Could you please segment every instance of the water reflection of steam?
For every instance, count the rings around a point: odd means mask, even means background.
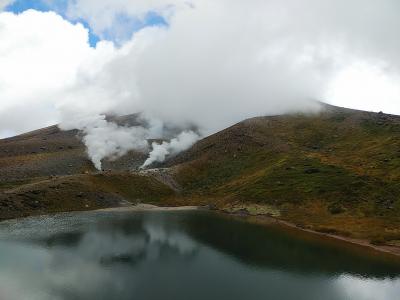
[[[343,299],[368,299],[379,300],[400,299],[400,279],[390,279],[388,278],[380,280],[374,279],[370,279],[361,277],[345,275],[342,275],[337,278],[336,282],[336,287],[338,291],[342,294]]]
[[[133,220],[118,220],[114,223],[98,224],[87,231],[63,232],[34,240],[28,238],[26,242],[24,237],[30,237],[22,231],[19,240],[1,242],[0,277],[0,299],[39,299],[43,300],[73,298],[82,299],[93,297],[100,286],[106,286],[110,295],[115,294],[123,287],[130,286],[133,292],[135,285],[134,278],[140,276],[141,269],[148,263],[156,263],[160,259],[165,260],[166,256],[171,258],[184,260],[193,259],[198,251],[199,246],[183,233],[161,222],[138,217]],[[125,282],[115,275],[113,268],[119,268],[119,272],[128,272],[129,283]]]
[[[95,224],[89,219],[90,226],[76,227],[68,233],[63,224],[57,232],[58,220],[51,223],[52,229],[46,237],[45,230],[41,230],[40,238],[32,239],[34,232],[29,223],[25,224],[26,232],[18,225],[22,238],[10,240],[0,240],[0,299],[13,300],[27,299],[31,300],[68,299],[132,299],[132,295],[142,295],[138,299],[166,299],[258,299],[262,298],[307,300],[316,299],[347,299],[370,300],[396,299],[400,289],[400,279],[395,276],[386,279],[382,274],[394,274],[395,269],[388,268],[377,263],[373,264],[368,260],[359,261],[371,264],[375,271],[367,272],[370,268],[360,268],[358,264],[351,263],[352,256],[334,259],[334,254],[324,248],[294,242],[281,234],[270,232],[267,239],[265,229],[202,214],[158,214],[145,213],[100,219]],[[363,278],[354,271],[364,271],[359,273],[369,275]],[[321,262],[325,267],[315,267],[316,262]],[[77,221],[84,223],[83,217]],[[341,272],[348,269],[352,272]],[[276,297],[261,297],[272,295]],[[332,262],[325,261],[332,258]]]

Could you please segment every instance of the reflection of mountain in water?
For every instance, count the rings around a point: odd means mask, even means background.
[[[333,246],[324,244],[316,240],[312,242],[303,239],[281,229],[242,222],[229,217],[207,213],[192,213],[191,217],[184,218],[184,229],[194,239],[232,256],[245,263],[255,266],[308,274],[315,273],[332,276],[343,274],[348,274],[379,278],[399,276],[400,272],[400,263],[395,263],[379,257],[363,256],[353,250],[347,249],[341,245]]]
[[[153,260],[155,258],[154,254],[162,255],[164,259],[169,256],[179,257],[182,259],[189,259],[197,253],[198,246],[185,236],[174,222],[164,222],[164,218],[155,217],[147,213],[137,213],[133,216],[112,219],[99,223],[94,227],[87,231],[79,231],[58,233],[35,242],[50,248],[73,248],[78,249],[79,256],[87,257],[88,259],[97,261],[101,264],[105,265],[118,264],[130,264],[134,265],[144,261],[151,255]]]
[[[372,280],[400,274],[398,266],[377,259],[362,257],[338,247],[329,247],[318,242],[310,242],[297,238],[281,229],[257,226],[205,211],[153,212],[118,213],[90,212],[57,217],[41,217],[0,224],[0,299],[131,299],[163,299],[186,300],[218,299],[241,300],[276,299],[317,300],[365,299],[365,289],[374,290],[377,299],[387,299],[388,291],[395,296],[400,286],[400,279]],[[348,296],[345,291],[351,291],[353,296]]]
[[[351,249],[339,245],[335,246],[321,243],[317,240],[311,241],[296,237],[293,233],[274,227],[268,227],[247,223],[228,217],[208,212],[172,212],[166,213],[160,212],[144,213],[138,212],[132,215],[118,217],[102,221],[89,231],[78,231],[56,234],[39,241],[47,247],[73,247],[79,249],[79,253],[106,265],[117,263],[130,264],[137,264],[146,259],[147,256],[156,253],[164,257],[175,256],[188,259],[198,251],[199,245],[203,243],[245,263],[260,268],[268,268],[308,274],[312,273],[333,276],[344,274],[359,275],[367,277],[385,278],[389,276],[394,277],[400,275],[400,265],[379,257],[363,256]]]
[[[356,251],[354,247],[322,243],[317,239],[303,239],[300,232],[287,231],[277,227],[269,227],[243,222],[234,218],[205,211],[188,211],[184,212],[141,212],[116,214],[111,217],[109,213],[103,214],[88,213],[75,216],[79,222],[88,222],[88,226],[70,231],[57,232],[34,241],[34,243],[53,249],[73,249],[78,256],[104,265],[119,264],[139,264],[145,262],[150,256],[153,260],[157,257],[163,260],[173,257],[180,260],[189,260],[199,253],[199,245],[204,244],[244,263],[255,267],[307,274],[317,274],[329,276],[335,276],[343,274],[358,275],[377,278],[394,277],[400,275],[400,263],[396,263],[392,260],[386,260],[381,257],[363,255],[363,251]],[[25,227],[33,229],[39,225],[27,223]],[[54,219],[54,227],[64,223],[60,220]],[[24,236],[35,236],[33,232]]]

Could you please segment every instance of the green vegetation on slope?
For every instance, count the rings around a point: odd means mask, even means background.
[[[326,111],[313,115],[298,115],[267,117],[249,119],[201,141],[188,151],[169,161],[170,165],[179,164],[176,178],[183,188],[183,194],[190,198],[200,195],[210,198],[210,203],[217,199],[216,205],[224,208],[246,203],[250,206],[257,204],[272,205],[280,210],[283,218],[300,225],[326,232],[333,232],[360,237],[382,238],[391,240],[400,239],[400,185],[400,117],[329,107]]]
[[[90,181],[96,186],[112,193],[117,193],[122,196],[127,200],[134,203],[137,202],[143,202],[156,204],[176,195],[174,191],[169,187],[152,177],[148,176],[144,176],[128,173],[114,173],[112,174],[99,174],[90,176]]]
[[[169,159],[163,166],[172,167],[169,171],[176,181],[170,188],[161,176],[119,171],[133,168],[142,163],[145,158],[143,153],[131,153],[115,162],[106,162],[105,168],[113,171],[96,173],[86,156],[83,144],[76,138],[77,132],[62,132],[55,127],[51,127],[13,138],[0,141],[0,218],[10,218],[26,215],[60,211],[93,209],[120,205],[121,201],[144,202],[162,205],[199,205],[208,204],[227,211],[249,212],[253,214],[270,214],[304,227],[324,232],[371,239],[376,243],[400,244],[400,117],[327,106],[321,113],[308,115],[300,114],[254,118],[246,120],[200,141],[187,151]]]
[[[132,174],[126,172],[112,173],[86,174],[65,176],[54,176],[50,178],[39,178],[29,183],[23,183],[20,185],[14,185],[10,188],[5,189],[0,192],[0,219],[4,219],[41,214],[68,211],[75,211],[113,207],[124,205],[125,200],[132,203],[138,203],[142,202],[154,204],[168,202],[168,198],[174,198],[175,192],[167,186],[151,177]]]

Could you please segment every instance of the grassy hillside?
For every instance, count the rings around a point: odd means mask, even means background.
[[[81,140],[81,133],[76,130],[66,131],[61,131],[56,125],[45,128],[14,137],[0,140],[0,186],[9,182],[17,182],[21,180],[31,180],[37,177],[60,175],[66,175],[81,174],[87,172],[94,172],[95,168],[87,156],[85,146]],[[118,171],[122,171],[131,169],[141,165],[146,158],[146,154],[134,151],[130,151],[127,155],[116,160],[111,161],[104,160],[103,165],[104,169]],[[136,116],[132,115],[112,119],[120,125],[137,125]]]
[[[3,219],[56,212],[86,210],[121,206],[130,203],[151,203],[155,204],[164,203],[168,203],[169,199],[174,197],[175,193],[171,188],[149,176],[145,176],[123,172],[116,172],[110,173],[106,173],[60,176],[54,176],[50,178],[36,178],[30,182],[20,182],[11,186],[3,187],[0,191],[0,220]]]
[[[317,114],[308,115],[300,114],[254,118],[246,120],[200,141],[187,151],[169,159],[162,166],[171,168],[160,172],[138,173],[132,170],[144,161],[146,154],[132,152],[114,162],[105,162],[105,168],[113,171],[97,173],[87,158],[77,131],[62,132],[54,126],[9,139],[0,140],[0,218],[67,210],[79,210],[120,205],[123,199],[133,202],[145,202],[163,205],[200,205],[207,204],[231,212],[271,215],[310,229],[360,238],[369,238],[376,244],[385,243],[400,246],[400,117],[381,113],[373,113],[326,106],[324,110]],[[129,117],[122,117],[121,122],[133,120]]]
[[[146,158],[146,154],[132,151],[123,157],[113,161],[103,160],[103,165],[107,172],[98,172],[88,158],[85,147],[81,140],[81,133],[76,130],[62,131],[56,126],[52,126],[14,137],[0,140],[0,220],[10,218],[55,212],[93,209],[119,206],[127,201],[135,203],[140,202],[157,203],[161,201],[166,203],[169,198],[176,194],[171,188],[149,176],[128,173],[127,170],[133,169],[142,164]],[[137,115],[109,118],[120,125],[134,126],[139,124],[143,125]]]
[[[244,121],[199,142],[192,148],[167,162],[168,166],[177,166],[177,180],[183,188],[184,195],[189,198],[201,196],[220,208],[231,210],[247,208],[257,214],[257,208],[268,207],[273,214],[302,226],[321,231],[336,233],[358,237],[370,237],[378,243],[388,240],[400,240],[400,157],[400,117],[396,116],[345,109],[328,106],[322,113],[311,115],[293,115],[255,118]]]

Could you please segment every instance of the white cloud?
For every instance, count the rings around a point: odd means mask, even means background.
[[[81,104],[86,109],[91,106],[96,107],[101,111],[106,110],[105,104],[101,105],[101,101],[88,97],[84,100],[85,94],[83,88],[91,76],[100,72],[104,64],[114,57],[115,49],[112,43],[100,42],[95,49],[90,47],[88,43],[88,30],[80,24],[73,25],[54,12],[39,12],[32,9],[19,14],[15,14],[7,12],[0,13],[0,131],[14,134],[35,129],[59,122],[61,117],[62,106],[73,102],[77,110]],[[68,98],[71,91],[80,89],[81,97],[74,99]]]
[[[87,17],[93,27],[100,31],[113,24],[105,22],[101,24],[97,15],[105,12],[112,20],[122,11],[134,15],[140,15],[149,10],[164,12],[166,7],[174,7],[174,13],[169,18],[169,27],[144,29],[123,47],[124,54],[106,65],[103,73],[93,80],[90,89],[85,91],[92,95],[95,89],[100,89],[102,97],[112,99],[115,110],[143,110],[163,120],[183,122],[193,122],[202,126],[209,133],[249,116],[284,112],[289,110],[302,109],[311,104],[306,98],[321,99],[325,93],[325,88],[336,73],[362,57],[371,65],[380,64],[385,61],[396,69],[399,64],[397,52],[400,47],[396,37],[399,20],[394,12],[399,6],[397,1],[387,0],[383,2],[355,0],[351,2],[341,0],[326,4],[316,0],[296,1],[207,1],[191,1],[192,5],[185,5],[178,1],[100,1],[78,0],[70,9],[78,16]],[[355,102],[350,100],[350,106],[357,106]],[[366,103],[365,108],[372,107],[371,103]]]
[[[12,0],[0,0],[0,13],[5,7],[13,2]]]
[[[331,82],[326,94],[326,98],[330,102],[340,106],[351,106],[359,109],[389,112],[393,114],[400,114],[400,78],[399,74],[391,72],[385,72],[385,67],[372,66],[361,63],[356,63],[347,67],[337,74],[337,75]]]
[[[68,13],[71,18],[85,18],[96,32],[113,29],[113,21],[122,13],[140,19],[150,10],[165,16],[169,23],[168,27],[154,27],[141,30],[119,48],[108,42],[100,42],[95,49],[88,47],[88,31],[81,25],[74,25],[54,13],[26,12],[22,14],[0,13],[0,132],[20,132],[41,127],[60,119],[67,128],[86,126],[105,113],[125,114],[144,111],[148,117],[159,123],[174,123],[182,127],[193,124],[199,126],[203,134],[209,134],[247,117],[291,111],[312,109],[314,104],[310,99],[321,99],[337,74],[361,60],[371,68],[384,65],[384,75],[390,77],[391,85],[399,82],[394,75],[400,68],[398,31],[400,20],[397,15],[400,3],[394,0],[368,1],[363,0],[324,2],[313,0],[296,1],[260,0],[243,1],[235,0],[150,1],[128,0],[76,0],[69,5]],[[367,109],[383,103],[380,99],[361,100]],[[118,145],[102,153],[108,155],[118,155]],[[393,108],[397,105],[398,99],[394,96],[386,105]],[[362,87],[352,84],[338,88],[350,90]],[[389,88],[382,83],[375,93]],[[349,100],[350,106],[356,106],[355,101]],[[107,141],[95,140],[94,144]]]
[[[186,7],[190,4],[187,0],[110,0],[81,0],[77,1],[69,2],[67,13],[68,17],[72,19],[84,19],[88,21],[96,34],[102,37],[105,35],[105,32],[112,32],[113,35],[117,37],[126,35],[125,31],[129,32],[130,28],[124,28],[123,19],[130,16],[136,18],[138,21],[143,20],[148,12],[153,12],[163,16],[164,18],[168,19],[175,9]]]
[[[54,13],[44,13],[30,10],[18,15],[7,13],[0,13],[0,115],[0,129],[19,132],[47,125],[58,120],[58,113],[53,106],[58,102],[57,96],[59,92],[73,85],[80,65],[90,55],[92,50],[87,43],[87,30],[80,25],[73,25]]]

